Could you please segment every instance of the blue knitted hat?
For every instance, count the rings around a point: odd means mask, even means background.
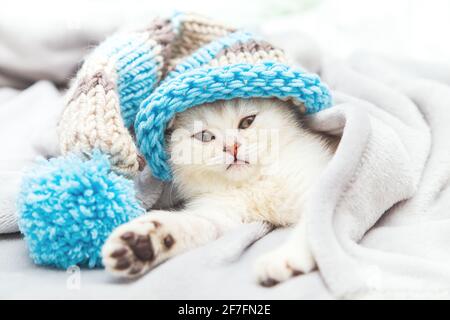
[[[283,51],[250,34],[192,14],[177,14],[168,20],[157,19],[146,29],[131,33],[118,34],[106,40],[87,58],[68,96],[68,103],[60,123],[60,136],[63,152],[74,151],[88,153],[97,148],[110,155],[110,160],[117,171],[133,175],[147,162],[154,176],[164,181],[172,178],[164,143],[164,134],[167,124],[176,114],[194,106],[219,100],[258,97],[266,98],[273,97],[291,101],[305,113],[317,112],[331,105],[330,93],[317,75],[308,73],[300,68],[289,65]]]

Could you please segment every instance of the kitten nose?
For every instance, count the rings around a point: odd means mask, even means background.
[[[237,156],[238,148],[239,148],[241,144],[239,142],[235,142],[234,144],[230,146],[226,145],[224,146],[223,151],[223,152],[227,152],[234,156],[235,159]]]

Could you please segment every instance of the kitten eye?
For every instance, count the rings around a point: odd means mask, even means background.
[[[246,129],[250,127],[254,120],[256,116],[257,115],[250,115],[252,116],[248,116],[242,119],[241,120],[238,126],[239,129]]]
[[[209,131],[206,130],[199,132],[193,135],[192,137],[200,141],[205,142],[209,142],[215,139],[215,136]]]

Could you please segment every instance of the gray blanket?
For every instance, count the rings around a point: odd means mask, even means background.
[[[117,281],[101,270],[76,270],[61,271],[34,266],[28,257],[24,242],[16,235],[3,235],[0,239],[0,298],[172,298],[288,298],[450,298],[450,143],[448,125],[450,118],[450,67],[415,62],[394,60],[367,54],[354,55],[345,61],[332,60],[316,51],[307,55],[317,59],[312,62],[333,91],[335,107],[308,118],[309,125],[315,130],[343,136],[336,155],[318,182],[306,212],[308,237],[320,270],[297,278],[269,289],[256,285],[251,264],[257,256],[282,243],[293,230],[278,230],[271,232],[262,224],[248,225],[208,245],[168,261],[143,278],[133,282]],[[0,89],[0,122],[0,139],[3,151],[0,172],[0,180],[9,183],[0,190],[0,226],[5,233],[17,230],[14,215],[14,197],[22,169],[38,155],[51,156],[57,154],[53,128],[61,107],[60,94],[50,82],[40,82],[25,90]]]
[[[115,279],[102,270],[56,270],[34,266],[28,256],[24,242],[16,235],[0,236],[0,280],[2,284],[0,288],[0,298],[17,299],[164,299],[333,299],[324,285],[318,272],[294,279],[271,289],[257,285],[252,270],[252,265],[256,257],[279,244],[286,238],[288,230],[274,231],[250,247],[246,248],[267,231],[262,225],[254,224],[246,226],[208,245],[168,261],[137,281],[128,281]]]

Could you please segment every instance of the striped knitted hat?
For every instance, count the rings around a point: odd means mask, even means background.
[[[66,97],[66,106],[59,124],[60,143],[63,153],[73,152],[91,154],[95,148],[107,154],[115,170],[128,176],[134,176],[147,162],[154,176],[163,180],[169,180],[171,175],[164,144],[164,134],[167,123],[178,113],[196,105],[235,98],[272,97],[291,101],[305,113],[317,112],[331,105],[330,93],[318,76],[289,65],[283,51],[252,35],[196,15],[178,13],[169,19],[155,19],[147,28],[133,32],[116,34],[98,46],[86,59]]]

